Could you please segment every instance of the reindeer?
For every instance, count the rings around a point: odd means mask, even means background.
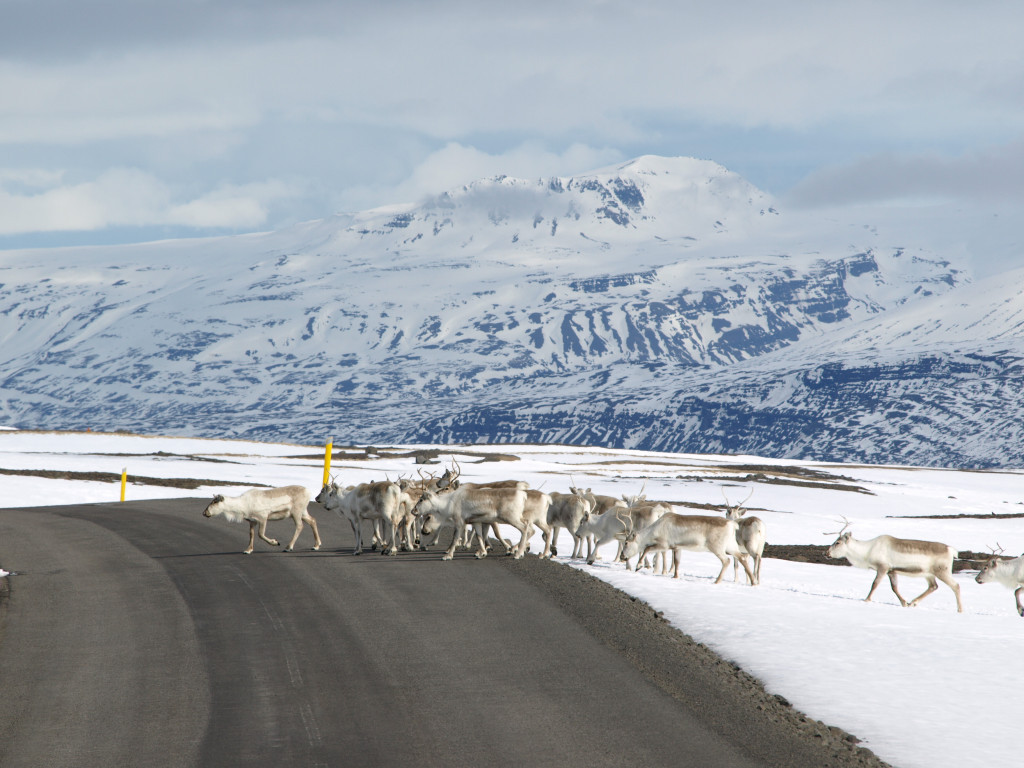
[[[570,492],[586,500],[590,506],[588,514],[584,516],[577,530],[577,537],[586,540],[588,548],[587,563],[592,564],[596,558],[597,540],[601,535],[597,533],[598,529],[604,530],[608,526],[615,527],[609,518],[603,523],[599,522],[608,512],[614,509],[625,510],[626,502],[621,499],[611,496],[594,494],[590,488],[582,489],[571,485]],[[611,539],[603,538],[602,543]]]
[[[464,488],[520,489],[528,491],[527,507],[540,503],[536,496],[536,492],[530,492],[528,483],[524,481],[510,480],[492,481],[477,483],[461,481],[461,467],[453,456],[452,467],[447,469],[440,479],[429,489],[439,493]],[[455,544],[470,549],[477,538],[477,529],[472,525],[468,524],[455,533]],[[496,522],[492,522],[489,527],[497,540],[502,543],[508,553],[513,552],[513,544],[503,536]],[[435,528],[431,544],[435,543],[440,533],[441,528]],[[480,536],[486,550],[492,548],[485,536]],[[421,518],[416,519],[421,522]]]
[[[999,553],[993,552],[992,556],[976,576],[976,582],[980,584],[992,582],[998,582],[1013,590],[1018,614],[1024,618],[1024,607],[1021,596],[1024,591],[1024,554],[1015,558],[1000,558],[1001,548]]]
[[[303,486],[294,485],[277,488],[249,490],[236,497],[215,496],[203,511],[203,515],[208,518],[221,515],[231,522],[248,522],[250,527],[250,539],[245,554],[252,554],[256,533],[264,541],[273,546],[280,546],[280,541],[266,537],[267,521],[291,518],[295,526],[294,534],[285,551],[292,551],[304,523],[308,523],[313,531],[315,542],[314,550],[319,550],[321,543],[316,520],[306,511],[312,494]]]
[[[511,525],[519,530],[522,535],[514,554],[517,559],[523,557],[531,526],[535,522],[526,516],[527,492],[521,488],[481,488],[464,486],[446,493],[436,493],[425,489],[413,512],[422,517],[422,532],[427,535],[446,524],[453,524],[457,532],[463,531],[467,523],[474,524],[480,537],[477,558],[485,557],[487,553],[483,538],[483,526],[499,522]],[[442,559],[451,561],[459,539],[457,535]]]
[[[723,488],[722,492],[725,499],[726,513],[726,518],[735,521],[737,525],[736,538],[743,553],[733,559],[734,571],[734,581],[738,580],[739,559],[745,559],[747,553],[754,559],[754,566],[752,570],[754,577],[753,585],[759,585],[761,565],[766,536],[765,523],[758,517],[743,517],[746,512],[743,506],[753,494],[753,489],[742,502],[735,506],[731,506]]]
[[[709,551],[722,561],[722,568],[715,581],[716,585],[721,582],[730,561],[729,557],[742,554],[736,538],[736,520],[720,517],[685,515],[669,512],[641,530],[633,529],[627,534],[620,558],[627,561],[634,556],[638,556],[635,570],[639,570],[647,553],[652,550],[670,551],[674,554],[673,578],[678,578],[680,550]],[[741,561],[751,584],[755,582],[745,557]]]
[[[622,499],[627,505],[629,520],[627,534],[633,530],[639,530],[650,525],[672,510],[668,504],[661,502],[648,502],[644,493],[645,482],[639,493],[631,496],[623,495]],[[655,571],[658,572],[658,559],[661,558],[661,573],[667,573],[667,558],[664,553],[656,549],[655,556]],[[640,562],[644,568],[652,567],[649,561],[645,556]],[[622,543],[619,549],[616,560],[626,561],[622,556]]]
[[[590,504],[591,515],[602,515],[606,512],[616,507],[623,507],[627,506],[627,502],[614,496],[594,494],[590,488],[582,489],[575,487],[570,487],[570,492],[586,499]]]
[[[851,523],[844,518],[844,527],[838,532],[838,538],[827,550],[826,556],[830,558],[845,558],[856,567],[874,570],[876,575],[865,601],[869,602],[884,576],[888,575],[892,590],[903,607],[914,607],[938,588],[936,580],[941,580],[951,588],[956,598],[958,612],[963,612],[960,587],[952,576],[952,564],[957,554],[956,550],[947,545],[937,542],[902,539],[886,535],[881,535],[869,540],[857,540],[846,530]],[[908,603],[897,589],[897,573],[925,578],[929,586],[923,593]]]
[[[393,554],[397,553],[396,532],[401,520],[401,491],[397,484],[385,481],[361,484],[344,489],[336,481],[331,481],[316,495],[316,500],[326,508],[336,510],[350,522],[355,539],[354,555],[362,554],[362,520],[370,520],[375,523],[382,522],[385,527],[386,540],[382,554]]]
[[[628,507],[621,503],[612,507],[601,515],[588,514],[583,520],[577,530],[577,536],[587,540],[588,551],[586,562],[591,565],[596,561],[599,547],[614,539],[618,540],[618,547],[614,561],[622,560],[623,543],[629,532],[639,527],[643,527],[670,511],[667,505],[662,504],[642,505]]]
[[[557,555],[557,542],[558,534],[561,528],[567,529],[574,539],[574,548],[571,557],[578,558],[582,556],[583,537],[576,535],[580,525],[590,510],[590,505],[584,496],[574,493],[566,494],[553,491],[550,495],[552,501],[548,509],[548,523],[551,527],[552,532],[551,555]]]

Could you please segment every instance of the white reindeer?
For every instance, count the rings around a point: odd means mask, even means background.
[[[529,518],[526,512],[527,504],[527,491],[519,487],[503,488],[483,488],[462,486],[453,491],[437,493],[425,489],[413,512],[422,517],[422,532],[428,536],[435,530],[449,524],[454,526],[457,532],[465,530],[466,524],[473,524],[479,536],[477,557],[481,558],[487,555],[483,533],[484,527],[499,522],[510,525],[520,530],[522,535],[519,543],[511,554],[518,559],[523,557],[532,525],[539,522]],[[442,560],[452,560],[458,541],[456,535]],[[545,505],[543,525],[547,529]]]
[[[976,582],[980,584],[995,582],[1000,583],[1014,591],[1017,611],[1020,616],[1024,617],[1024,607],[1021,596],[1024,591],[1024,554],[1018,557],[1010,559],[1005,559],[995,555],[988,561],[976,577]]]
[[[622,552],[622,559],[627,561],[634,556],[638,558],[635,570],[639,570],[646,554],[652,550],[671,551],[674,556],[673,577],[678,578],[680,551],[684,550],[712,552],[722,562],[722,568],[714,583],[720,583],[730,562],[730,557],[742,554],[736,538],[737,523],[729,518],[678,514],[669,512],[643,529],[631,531],[626,537]],[[752,585],[755,580],[744,557],[741,562]]]
[[[582,489],[571,485],[570,490],[574,495],[582,497],[589,503],[590,509],[581,521],[575,537],[586,540],[588,549],[587,562],[592,565],[597,556],[597,548],[615,536],[622,538],[625,534],[624,523],[614,523],[615,515],[606,518],[607,513],[617,509],[620,514],[625,511],[627,506],[626,502],[613,496],[594,494],[590,488]],[[622,551],[620,542],[616,557]],[[615,529],[609,536],[607,529]]]
[[[364,483],[343,489],[337,482],[331,481],[322,488],[315,499],[327,509],[335,510],[348,520],[352,528],[355,540],[354,556],[363,552],[362,537],[362,520],[370,520],[375,527],[382,523],[384,530],[381,539],[383,545],[382,554],[392,555],[397,553],[396,532],[402,519],[401,500],[401,490],[397,484],[386,481]]]
[[[572,535],[574,542],[574,547],[571,557],[576,558],[582,557],[583,538],[577,535],[580,525],[590,510],[590,504],[584,496],[576,493],[567,494],[556,492],[550,492],[552,502],[548,509],[548,522],[552,530],[551,541],[551,555],[557,555],[557,540],[560,529],[564,528]]]
[[[726,503],[726,517],[737,522],[736,538],[741,550],[753,558],[754,564],[752,571],[754,578],[752,585],[759,585],[762,559],[766,538],[766,528],[764,522],[758,517],[744,517],[746,511],[743,506],[753,494],[753,489],[742,502],[735,506],[731,506],[723,488],[722,492]],[[733,558],[734,572],[734,581],[738,581],[738,571],[740,559],[745,559],[745,553]]]
[[[837,539],[828,549],[826,555],[830,558],[846,558],[853,566],[874,570],[876,575],[865,601],[869,602],[884,576],[888,575],[892,590],[903,607],[914,607],[938,588],[935,580],[940,580],[947,584],[955,594],[958,612],[962,612],[960,585],[952,578],[952,564],[958,552],[950,546],[938,542],[902,539],[886,535],[881,535],[869,540],[856,540],[846,529],[850,524],[844,517],[845,524]],[[897,589],[897,573],[925,578],[929,586],[923,593],[908,603]]]
[[[271,546],[279,546],[279,541],[267,537],[266,528],[268,521],[290,518],[294,521],[295,529],[293,536],[285,551],[292,551],[305,522],[312,528],[315,540],[314,550],[319,550],[321,543],[316,521],[307,511],[312,492],[302,486],[295,485],[277,488],[249,490],[236,497],[226,497],[218,494],[202,513],[208,518],[221,515],[231,522],[248,521],[250,528],[250,539],[245,554],[252,554],[256,534]]]

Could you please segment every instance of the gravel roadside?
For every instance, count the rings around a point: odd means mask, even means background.
[[[794,709],[784,698],[767,692],[760,681],[670,625],[653,607],[579,570],[554,562],[529,556],[520,560],[500,558],[506,567],[544,593],[585,628],[593,636],[625,657],[641,674],[686,707],[711,728],[756,759],[781,768],[825,767],[834,768],[893,768],[858,743],[855,736],[811,718]]]

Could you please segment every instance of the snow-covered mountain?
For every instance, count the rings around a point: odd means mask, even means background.
[[[626,164],[573,178],[484,180],[419,204],[341,216],[261,235],[116,247],[0,253],[0,420],[25,428],[119,429],[203,436],[364,443],[407,441],[550,441],[687,451],[735,451],[789,457],[969,466],[1014,465],[1022,461],[1019,339],[1024,274],[1002,274],[991,285],[973,284],[966,264],[862,226],[786,213],[768,196],[713,162],[644,156]]]

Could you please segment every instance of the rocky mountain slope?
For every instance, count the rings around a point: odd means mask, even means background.
[[[1014,424],[1019,423],[1021,274],[999,275],[992,285],[973,284],[963,263],[907,242],[893,242],[870,228],[782,212],[770,197],[714,163],[683,158],[646,157],[571,179],[487,179],[419,204],[341,216],[262,235],[117,247],[0,253],[0,420],[24,428],[91,428],[320,442],[331,435],[338,443],[549,441],[688,451],[746,452],[784,457],[969,466],[1015,465],[1024,459]]]

